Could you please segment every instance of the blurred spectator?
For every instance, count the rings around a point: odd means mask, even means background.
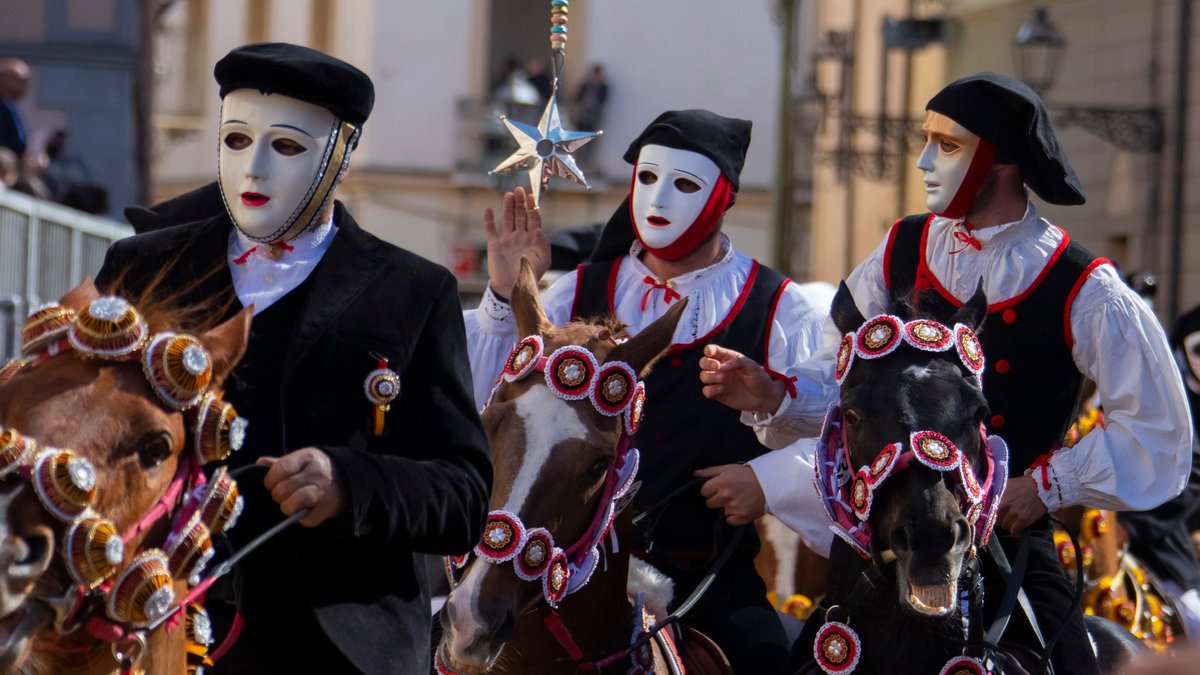
[[[549,99],[553,90],[551,75],[547,74],[544,60],[536,56],[530,56],[526,62],[525,71],[528,81],[537,91],[539,96],[539,106],[544,105]]]
[[[28,148],[19,163],[19,178],[14,187],[16,190],[37,198],[47,200],[52,200],[52,195],[42,179],[41,174],[49,163],[44,151],[36,151]]]
[[[605,79],[603,68],[600,64],[593,64],[586,79],[580,86],[575,95],[575,124],[579,131],[595,131],[600,130],[603,119],[603,111],[608,97],[608,85]]]
[[[12,58],[0,59],[0,147],[10,149],[20,160],[25,154],[27,135],[16,104],[25,94],[30,74],[29,66],[23,60]]]
[[[82,158],[67,152],[68,132],[60,128],[52,134],[45,144],[46,167],[39,173],[42,183],[53,200],[75,209],[95,214],[106,213],[108,209],[107,190],[96,183],[90,170]]]
[[[0,192],[9,189],[14,189],[20,178],[20,169],[19,160],[13,151],[4,147],[0,147]]]

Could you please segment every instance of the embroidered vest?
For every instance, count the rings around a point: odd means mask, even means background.
[[[1071,305],[1080,287],[1095,267],[1106,262],[1069,238],[1064,231],[1063,240],[1033,284],[1018,296],[989,304],[988,313],[978,335],[987,359],[982,384],[991,412],[987,423],[988,433],[1003,436],[1010,450],[1010,476],[1021,475],[1039,456],[1060,446],[1078,405],[1083,378],[1075,366],[1071,352],[1073,341],[1070,326]],[[944,318],[963,304],[945,290],[926,266],[925,243],[932,216],[916,215],[899,219],[891,232],[884,259],[884,276],[892,297],[914,291],[920,292],[918,308]]]
[[[710,332],[689,344],[673,344],[646,378],[647,396],[646,416],[632,442],[641,452],[640,478],[643,482],[634,502],[638,511],[655,504],[692,479],[694,470],[711,466],[744,462],[766,452],[749,426],[741,424],[739,412],[702,396],[699,363],[705,345],[712,343],[735,349],[765,364],[770,325],[779,295],[787,280],[783,275],[755,262],[742,292],[724,320]],[[720,513],[707,507],[697,488],[675,498],[662,513],[653,532],[653,549],[666,557],[652,557],[652,563],[689,568],[706,563],[718,543],[714,531],[724,523]],[[614,313],[614,291],[622,257],[614,261],[580,265],[577,274],[577,288],[571,317],[587,318]],[[752,527],[743,538],[741,549],[752,557],[760,546]]]

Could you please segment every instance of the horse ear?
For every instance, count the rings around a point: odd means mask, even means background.
[[[517,282],[512,290],[511,305],[515,316],[519,338],[537,334],[541,335],[554,327],[546,316],[540,297],[536,275],[529,260],[523,257],[521,261],[521,268]]]
[[[645,377],[650,371],[652,366],[670,345],[678,323],[688,303],[688,298],[685,297],[674,305],[668,312],[648,326],[637,335],[615,347],[609,354],[606,361],[623,361],[629,364],[638,374],[639,379]]]
[[[223,323],[202,334],[199,338],[209,352],[213,360],[213,386],[220,386],[243,356],[247,346],[249,330],[253,316],[253,304]]]
[[[952,326],[957,323],[962,323],[977,333],[984,321],[987,313],[988,303],[981,279],[976,291],[970,299],[954,313],[948,325]]]
[[[87,306],[100,295],[98,290],[91,277],[85,277],[83,281],[74,288],[66,293],[58,302],[61,306],[80,311]]]
[[[856,331],[866,320],[858,308],[852,295],[846,283],[842,280],[832,302],[831,309],[831,317],[840,332],[844,334]]]

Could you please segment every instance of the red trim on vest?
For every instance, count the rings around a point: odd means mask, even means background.
[[[1074,300],[1091,273],[1098,267],[1103,264],[1111,264],[1110,261],[1104,258],[1097,258],[1090,263],[1084,270],[1073,286],[1067,298],[1064,308],[1064,335],[1067,347],[1073,350],[1074,342],[1073,333],[1070,320],[1071,310]]]
[[[888,233],[882,265],[885,287],[890,293],[891,288],[890,281],[890,272],[892,251],[898,230],[903,217],[901,217],[894,222]]]
[[[570,316],[574,319],[578,316],[577,311],[580,295],[580,290],[582,283],[582,275],[584,264],[581,263],[577,265],[575,273],[576,275],[576,284],[574,290]]]
[[[981,138],[962,182],[944,211],[936,215],[956,219],[966,216],[974,202],[984,181],[988,174],[996,155],[996,146]]]
[[[637,216],[634,212],[632,195],[636,182],[637,170],[635,166],[633,182],[631,182],[629,208],[631,221],[634,225],[634,233],[638,240],[648,252],[663,260],[673,261],[681,259],[695,251],[714,231],[724,214],[732,205],[733,192],[731,183],[724,173],[719,174],[717,181],[705,205],[695,219],[681,235],[673,243],[661,248],[650,247],[641,237],[637,224]]]
[[[752,265],[740,294],[728,313],[713,329],[703,336],[692,342],[684,344],[673,344],[668,349],[668,353],[674,354],[690,349],[697,345],[707,342],[715,335],[724,330],[740,312],[748,298],[758,274],[759,264],[757,260],[752,260]]]
[[[769,363],[769,348],[774,318],[786,288],[792,282],[792,278],[785,278],[775,293],[766,321],[767,330],[763,342],[763,353],[762,364],[766,373],[773,378],[782,382],[791,398],[796,398],[798,394],[794,383],[797,378],[787,376],[770,368]]]
[[[1062,239],[1052,254],[1029,287],[1014,297],[988,305],[988,313],[1000,312],[1018,305],[1033,293],[1047,276],[1069,244],[1070,240],[1068,233],[1056,227],[1062,235]],[[944,299],[955,307],[961,307],[964,303],[958,299],[945,288],[928,267],[926,260],[926,249],[929,230],[928,221],[922,234],[919,252],[917,279],[925,278],[928,282]]]

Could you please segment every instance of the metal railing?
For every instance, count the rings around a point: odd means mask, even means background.
[[[102,265],[107,248],[113,241],[132,235],[132,228],[114,220],[94,216],[6,189],[0,192],[0,360],[11,358],[19,348],[19,331],[28,310],[59,298],[76,285],[86,276],[95,276]]]

